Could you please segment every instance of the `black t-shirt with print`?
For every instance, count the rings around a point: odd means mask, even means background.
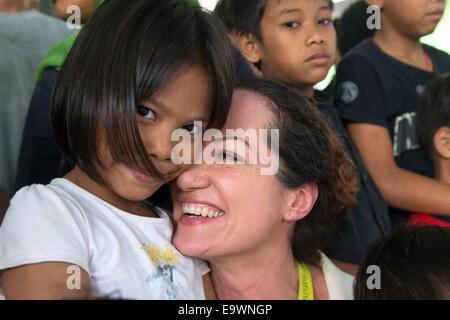
[[[387,206],[373,181],[367,171],[360,157],[357,149],[350,137],[346,134],[345,129],[336,109],[330,105],[327,98],[320,92],[316,92],[315,97],[319,109],[333,131],[339,138],[345,151],[358,168],[360,178],[358,186],[359,190],[357,196],[357,201],[348,217],[341,220],[336,227],[328,244],[324,251],[328,256],[348,263],[359,264],[363,255],[370,245],[382,237],[388,234],[390,230],[390,220]]]
[[[432,164],[422,147],[418,144],[416,132],[416,109],[419,97],[429,82],[436,73],[450,72],[450,56],[446,53],[430,46],[423,45],[433,64],[433,74],[403,63],[384,53],[372,39],[355,48],[342,59],[337,70],[336,81],[336,104],[340,115],[346,123],[353,122],[368,123],[385,127],[389,130],[396,164],[401,168],[423,175],[433,177],[433,171]],[[407,219],[404,216],[401,220]]]

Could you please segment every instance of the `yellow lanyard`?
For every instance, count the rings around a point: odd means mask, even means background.
[[[298,268],[299,278],[299,287],[298,300],[314,300],[314,296],[312,280],[311,275],[306,265],[297,261],[296,262]]]

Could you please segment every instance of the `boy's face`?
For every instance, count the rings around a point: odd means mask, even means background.
[[[397,30],[406,35],[417,38],[427,35],[433,32],[443,15],[446,3],[446,0],[384,0],[383,9],[383,19],[387,19]]]
[[[70,16],[74,14],[74,12],[72,9],[67,12],[70,6],[75,6],[79,7],[81,16],[81,23],[84,23],[88,18],[95,10],[95,4],[94,0],[52,0],[55,6],[56,13],[61,19],[66,20]]]
[[[332,21],[332,11],[327,0],[268,0],[261,22],[262,43],[258,41],[257,45],[263,73],[265,78],[283,82],[300,87],[311,87],[324,79],[335,60],[336,50],[336,33]]]

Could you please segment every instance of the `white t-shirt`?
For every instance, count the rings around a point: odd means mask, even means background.
[[[354,300],[353,290],[353,286],[354,278],[353,276],[344,272],[335,265],[326,255],[321,252],[321,257],[322,269],[325,279],[327,287],[330,300]]]
[[[161,208],[152,207],[160,218],[143,217],[124,212],[65,179],[57,178],[48,185],[34,185],[22,188],[14,196],[0,228],[0,270],[29,264],[53,261],[69,263],[79,266],[87,272],[90,278],[93,296],[105,298],[141,299],[205,299],[201,277],[210,270],[204,260],[183,256],[171,243],[173,226],[169,217]],[[73,281],[74,269],[70,269],[68,275],[69,283]]]

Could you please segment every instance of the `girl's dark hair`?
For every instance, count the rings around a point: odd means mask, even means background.
[[[246,34],[253,34],[262,44],[263,40],[261,30],[261,21],[265,11],[268,0],[227,0],[231,2],[230,7],[233,13],[234,28],[237,34],[241,33]],[[332,10],[334,9],[334,4],[332,0],[328,0],[329,5]]]
[[[416,113],[417,131],[419,144],[425,149],[430,158],[432,158],[434,147],[434,134],[442,127],[450,127],[450,73],[437,75],[428,85],[420,98]]]
[[[241,80],[237,85],[237,89],[247,90],[263,97],[269,110],[271,110],[273,117],[268,129],[279,129],[279,154],[280,166],[277,178],[286,188],[296,188],[308,183],[315,183],[318,187],[318,198],[311,212],[303,219],[296,222],[291,238],[291,246],[296,260],[319,266],[320,260],[319,249],[323,249],[333,228],[338,220],[348,214],[356,201],[358,174],[355,166],[343,149],[339,140],[330,128],[313,100],[301,94],[296,90],[286,85],[268,80],[258,79]]]
[[[411,226],[399,228],[386,237],[379,240],[369,247],[362,260],[355,280],[354,297],[359,300],[397,300],[450,299],[450,229],[446,227],[432,226]],[[380,287],[369,289],[367,282],[374,283],[369,277],[374,275],[373,271],[368,270],[368,266],[378,266],[380,278]]]
[[[62,154],[66,169],[77,165],[94,179],[101,180],[93,164],[98,161],[97,148],[98,137],[103,133],[109,151],[115,160],[157,177],[162,177],[149,158],[140,136],[136,118],[136,109],[137,105],[150,98],[177,74],[193,66],[204,67],[209,74],[213,87],[213,109],[209,127],[221,127],[226,120],[233,91],[233,55],[232,48],[224,27],[219,20],[199,7],[182,0],[108,0],[94,12],[80,32],[58,75],[51,103],[51,121],[55,138]]]

